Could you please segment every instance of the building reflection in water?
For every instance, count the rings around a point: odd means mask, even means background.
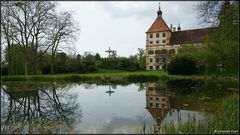
[[[164,133],[164,121],[163,121],[167,114],[170,112],[170,116],[171,114],[171,110],[173,99],[174,94],[173,92],[169,92],[165,86],[158,83],[147,83],[146,86],[146,108],[152,116],[155,121],[155,125],[154,127],[156,128],[157,132]]]

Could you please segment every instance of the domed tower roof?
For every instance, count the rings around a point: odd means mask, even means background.
[[[159,10],[157,11],[157,15],[160,16],[162,16],[162,12],[160,6],[160,2],[159,5]]]
[[[156,32],[167,31],[172,31],[170,29],[166,23],[163,19],[162,16],[162,12],[160,8],[160,4],[159,6],[159,10],[157,12],[157,17],[151,26],[146,33]]]

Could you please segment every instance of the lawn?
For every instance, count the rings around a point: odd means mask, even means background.
[[[166,72],[162,70],[158,71],[135,71],[133,72],[121,70],[116,70],[102,69],[92,73],[81,74],[77,73],[59,74],[50,75],[52,74],[43,75],[45,74],[35,75],[27,75],[29,76],[22,75],[2,76],[2,81],[28,81],[26,80],[33,81],[55,81],[59,80],[72,81],[82,81],[91,80],[96,79],[94,80],[111,81],[117,81],[115,80],[122,81],[127,80],[131,82],[132,80],[136,82],[148,81],[149,80],[153,81],[154,80],[156,81],[160,79],[160,80],[175,79],[200,79],[207,80],[211,79],[230,80],[238,80],[238,77],[232,76],[221,76],[201,75],[184,76],[180,75],[170,75]]]
[[[73,73],[67,74],[63,74],[45,75],[27,75],[29,76],[22,75],[6,76],[2,76],[2,81],[25,81],[29,80],[34,81],[42,81],[61,80],[78,80],[93,79],[112,80],[118,80],[135,78],[146,79],[150,78],[154,78],[158,79],[160,78],[164,78],[168,77],[168,74],[166,72],[162,71],[137,71],[133,72],[118,70],[101,70],[99,71],[94,73],[82,74]]]

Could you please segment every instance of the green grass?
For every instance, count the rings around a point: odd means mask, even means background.
[[[238,77],[230,76],[230,78],[225,78],[225,76],[218,76],[218,78],[217,77],[213,76],[201,75],[183,76],[179,75],[169,75],[167,72],[163,71],[138,71],[132,72],[120,70],[119,70],[100,69],[102,70],[97,71],[93,73],[82,74],[74,73],[64,74],[44,75],[29,75],[27,76],[23,75],[3,76],[2,77],[2,81],[30,81],[28,80],[35,81],[56,81],[60,80],[69,81],[93,81],[95,78],[95,81],[101,81],[105,82],[107,81],[114,82],[118,81],[118,82],[122,81],[137,82],[156,81],[159,80],[180,79],[192,79],[196,80],[203,79],[205,80],[216,79],[221,78],[219,79],[230,80],[238,80]]]
[[[58,80],[75,81],[97,80],[100,81],[98,80],[107,81],[105,80],[112,81],[122,81],[126,80],[131,82],[148,81],[156,81],[160,79],[168,79],[169,77],[167,73],[163,71],[142,71],[130,72],[118,70],[103,70],[95,73],[83,74],[65,74],[45,75],[30,75],[26,76],[22,75],[10,76],[2,76],[2,81],[54,81]]]
[[[169,133],[182,133],[186,134],[192,133],[190,134],[207,133],[216,133],[219,131],[225,131],[225,133],[230,133],[230,131],[232,132],[239,133],[239,104],[239,96],[237,95],[233,95],[223,99],[220,104],[213,116],[207,116],[204,120],[196,121],[196,117],[189,117],[187,123],[185,123],[177,127],[176,128],[172,122],[171,122],[166,125],[166,132]]]

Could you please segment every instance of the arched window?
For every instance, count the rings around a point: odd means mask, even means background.
[[[154,54],[154,51],[152,50],[150,50],[149,49],[148,54]]]
[[[167,54],[167,50],[166,49],[162,49],[160,52],[160,54]]]
[[[160,54],[160,50],[155,50],[155,54]]]

